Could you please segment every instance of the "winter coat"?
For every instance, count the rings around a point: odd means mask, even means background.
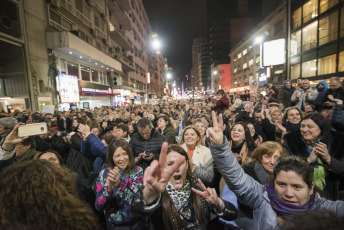
[[[310,103],[313,104],[313,102],[316,98],[318,94],[318,92],[317,90],[310,87],[309,88],[305,90],[301,88],[294,91],[291,98],[291,102],[295,103],[295,107],[300,108],[298,109],[302,110],[306,104]],[[300,94],[299,98],[295,96],[298,94]],[[305,95],[309,94],[308,95],[308,96]]]
[[[169,145],[172,144],[176,144],[176,133],[173,127],[171,126],[167,127],[166,127],[163,132],[162,135],[163,133],[163,135],[166,139]]]
[[[159,160],[160,153],[163,142],[166,142],[166,138],[161,134],[153,128],[152,127],[151,134],[149,138],[150,139],[145,139],[141,136],[139,132],[133,135],[129,142],[135,158],[141,153],[146,152],[146,154],[151,153],[153,153],[154,156],[152,160]],[[150,165],[151,161],[148,161],[142,160],[136,164],[144,169],[142,170],[144,170]]]
[[[283,84],[283,88],[280,90],[278,96],[278,100],[279,102],[283,102],[286,108],[291,106],[291,97],[295,89],[294,87],[288,88],[286,86],[286,82],[290,81],[289,80],[285,80]]]
[[[279,229],[278,217],[276,213],[272,208],[264,186],[245,173],[235,158],[234,155],[228,147],[228,143],[226,139],[222,145],[209,145],[215,162],[224,178],[226,184],[231,185],[231,190],[235,193],[237,197],[243,201],[243,204],[247,206],[253,210],[254,225],[254,229],[259,230],[268,230]],[[330,201],[317,195],[315,202],[310,210],[318,212],[324,209],[332,212],[340,218],[344,218],[344,201]]]
[[[333,108],[331,113],[330,118],[329,120],[332,127],[334,128],[338,131],[343,132],[344,130],[344,117],[343,108],[344,108],[343,104],[335,104]]]
[[[341,87],[336,90],[335,91],[331,89],[328,89],[323,99],[322,103],[324,103],[331,100],[328,99],[329,94],[330,95],[334,95],[332,96],[336,99],[340,99],[344,101],[344,89]],[[330,107],[323,107],[326,108],[332,108]]]
[[[95,160],[93,164],[93,171],[97,173],[99,173],[103,168],[104,163],[106,159],[106,157],[108,153],[108,148],[104,144],[95,134],[92,133],[87,137],[86,141],[82,140],[81,143],[81,154],[82,154],[87,157],[94,158],[95,158]]]
[[[314,101],[314,105],[316,110],[319,112],[321,111],[323,106],[322,107],[323,103],[324,99],[325,99],[326,93],[328,89],[328,85],[327,85],[326,81],[321,81],[317,84],[316,88],[318,91],[318,95]],[[324,88],[320,89],[318,88],[319,84],[325,85],[324,86]]]
[[[209,186],[212,185],[215,176],[214,169],[214,165],[210,150],[210,149],[202,145],[197,145],[193,153],[192,160],[192,161],[194,165],[194,168],[192,172],[195,177],[201,179],[203,183],[204,183]],[[188,151],[187,147],[185,143],[184,142],[181,146],[186,152]]]
[[[327,175],[325,179],[326,183],[324,189],[332,199],[336,199],[338,194],[337,187],[337,181],[343,181],[344,171],[344,155],[343,151],[344,147],[344,134],[335,131],[331,131],[331,138],[330,142],[327,146],[331,159],[330,166],[324,163],[324,167]],[[306,145],[302,139],[301,131],[295,131],[285,135],[283,139],[284,141],[283,148],[284,146],[285,151],[291,155],[295,155],[300,157],[306,160],[309,155]]]
[[[215,105],[216,106],[212,107],[212,111],[213,110],[217,112],[224,112],[222,111],[229,108],[229,98],[225,96],[223,97],[219,100],[217,100]]]

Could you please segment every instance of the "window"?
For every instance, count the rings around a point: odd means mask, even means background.
[[[67,74],[66,64],[67,64],[66,60],[60,58],[59,61],[60,61],[59,68],[60,72],[66,74]]]
[[[243,55],[244,57],[247,53],[247,49],[243,50]]]
[[[337,39],[338,21],[338,13],[337,11],[324,18],[319,21],[319,45],[322,45]]]
[[[311,0],[307,2],[303,5],[303,23],[305,23],[318,16],[318,0]]]
[[[81,1],[75,1],[76,3],[76,10],[75,15],[77,18],[88,26],[91,27],[90,15],[90,11],[89,7],[88,7]]]
[[[300,8],[293,12],[292,19],[292,28],[295,29],[301,26],[301,6]]]
[[[238,69],[236,68],[234,68],[234,72],[233,70],[234,74],[236,74]]]
[[[249,61],[249,67],[252,67],[254,63],[253,60],[253,59],[252,57]]]
[[[303,27],[302,34],[302,51],[305,51],[316,47],[317,45],[317,26],[318,22],[316,21],[311,24],[304,28]]]
[[[238,59],[239,59],[243,56],[242,55],[240,52],[238,55]]]
[[[71,11],[71,0],[61,0],[60,4],[62,4],[60,5],[66,9],[66,10]]]
[[[256,64],[260,64],[260,56],[257,56],[256,59]]]
[[[291,35],[291,44],[290,55],[295,55],[301,52],[301,30],[300,30],[296,32]]]
[[[344,72],[344,51],[343,51],[339,53],[339,61],[338,72]]]
[[[335,73],[336,71],[336,54],[332,54],[334,55],[331,55],[324,57],[318,59],[318,75],[328,74]]]
[[[69,62],[67,62],[67,67],[68,73],[66,74],[76,76],[79,78],[78,64],[73,63]]]
[[[341,9],[341,19],[340,22],[341,20],[340,27],[340,37],[343,38],[344,36],[344,7],[342,8]]]
[[[81,71],[81,79],[85,81],[90,81],[90,69],[88,67],[82,66],[80,67]]]
[[[243,70],[247,69],[247,63],[244,63],[243,66]]]
[[[303,62],[302,65],[302,77],[309,77],[316,76],[317,67],[317,63],[316,60],[309,60],[311,61]]]
[[[235,63],[237,61],[237,57],[235,55],[234,60]]]
[[[338,4],[339,0],[320,0],[320,13],[322,13],[326,11],[335,5]]]
[[[99,82],[99,75],[97,70],[92,70],[92,81],[95,82]],[[101,81],[100,83],[102,83]]]
[[[280,20],[279,22],[274,25],[274,31],[275,35],[282,31],[283,29],[283,20]]]
[[[296,79],[300,77],[300,64],[296,64],[292,66],[291,67],[291,72],[290,70],[291,78],[292,79]]]

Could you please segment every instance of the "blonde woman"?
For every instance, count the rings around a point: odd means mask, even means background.
[[[214,166],[212,156],[209,148],[203,145],[202,146],[202,141],[200,131],[194,126],[187,126],[184,130],[181,141],[181,146],[188,154],[191,160],[191,166],[192,172],[195,177],[200,178],[203,182],[209,186],[212,184],[215,175],[214,172]]]

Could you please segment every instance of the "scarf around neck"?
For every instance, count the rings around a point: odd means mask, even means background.
[[[283,216],[288,216],[296,212],[301,212],[310,210],[310,209],[313,205],[315,201],[315,193],[313,193],[310,197],[309,201],[305,204],[301,206],[293,205],[294,204],[289,204],[285,202],[280,198],[278,196],[275,192],[273,185],[271,185],[268,181],[265,185],[265,186],[268,196],[270,200],[270,204],[272,208],[278,215]]]
[[[292,124],[288,122],[286,122],[285,127],[287,130],[288,131],[295,131],[300,130],[301,124],[301,122],[300,122],[297,124]]]
[[[184,185],[181,189],[175,189],[173,185],[169,182],[167,186],[166,185],[166,190],[173,202],[173,203],[181,217],[189,221],[191,221],[190,220],[192,216],[192,211],[191,209],[192,205],[190,197],[191,197],[191,186],[189,180],[186,180],[185,184]]]

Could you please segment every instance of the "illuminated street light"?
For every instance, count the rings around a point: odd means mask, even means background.
[[[161,44],[159,40],[155,39],[152,43],[152,44],[154,48],[154,49],[159,50],[161,46]]]
[[[255,40],[255,44],[259,44],[262,43],[263,39],[263,37],[257,37]]]
[[[219,73],[217,72],[219,71],[215,70],[213,71],[213,75],[217,75]]]
[[[166,76],[167,79],[169,79],[173,76],[172,75],[171,73],[167,73]]]

